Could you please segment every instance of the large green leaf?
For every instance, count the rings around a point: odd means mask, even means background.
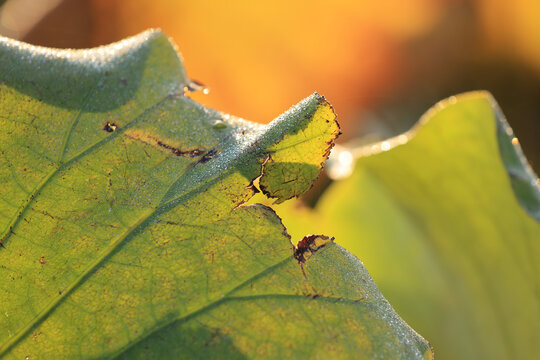
[[[332,108],[320,95],[312,95],[265,127],[200,106],[187,96],[193,86],[186,77],[179,57],[165,36],[152,31],[107,47],[81,51],[67,51],[38,48],[5,39],[0,40],[1,97],[0,136],[0,273],[0,357],[13,359],[136,358],[235,358],[254,357],[277,358],[430,358],[430,345],[404,323],[383,298],[359,261],[325,236],[306,237],[296,249],[274,210],[262,205],[242,205],[256,192],[253,182],[257,177],[266,194],[280,202],[303,193],[311,186],[339,131]]]
[[[438,104],[426,114],[412,131],[393,139],[360,149],[361,156],[351,177],[334,183],[322,197],[314,210],[285,208],[277,211],[297,219],[288,229],[293,235],[309,226],[310,231],[332,232],[340,244],[363,259],[384,294],[408,322],[432,341],[438,359],[525,359],[537,357],[540,328],[540,194],[536,177],[528,166],[511,131],[490,94],[479,92],[450,98]],[[351,159],[345,152],[341,159]]]

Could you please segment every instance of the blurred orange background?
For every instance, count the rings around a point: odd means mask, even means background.
[[[442,98],[467,90],[488,89],[498,99],[533,166],[539,169],[540,159],[540,29],[540,2],[536,0],[434,0],[324,1],[316,0],[259,2],[243,0],[222,1],[126,0],[7,0],[0,10],[0,34],[35,44],[56,47],[79,48],[107,44],[150,28],[160,28],[174,40],[182,53],[189,76],[207,85],[211,90],[208,95],[195,94],[196,100],[217,109],[258,122],[268,122],[304,97],[315,91],[325,95],[334,106],[344,133],[342,140],[374,133],[378,138],[391,136],[408,129],[427,108]]]

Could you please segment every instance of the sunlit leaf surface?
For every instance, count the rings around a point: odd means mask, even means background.
[[[256,191],[253,181],[257,178],[264,193],[280,202],[308,191],[339,132],[331,106],[319,94],[312,95],[265,127],[203,107],[189,98],[190,84],[176,52],[163,33],[148,32],[106,47],[82,51],[67,51],[38,48],[4,39],[0,40],[0,129],[0,300],[0,357],[8,359],[151,358],[351,358],[419,359],[432,357],[429,344],[402,321],[379,292],[360,261],[324,236],[308,236],[295,249],[279,217],[268,207],[259,204],[243,205]]]

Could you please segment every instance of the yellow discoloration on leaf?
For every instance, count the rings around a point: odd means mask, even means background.
[[[333,241],[335,239],[324,235],[310,235],[304,237],[297,245],[294,253],[294,257],[301,263],[306,262],[314,253],[327,244]]]
[[[427,360],[433,360],[434,358],[434,352],[432,348],[428,349],[427,349],[424,354],[424,359]]]
[[[161,151],[167,152],[171,155],[182,156],[197,157],[202,155],[205,151],[200,149],[183,149],[182,145],[178,141],[170,139],[160,138],[158,136],[142,130],[140,129],[129,129],[124,133],[129,139],[140,141]]]
[[[164,149],[158,146],[158,140],[156,136],[145,131],[138,129],[129,129],[125,131],[125,135],[129,138],[135,140],[141,141],[144,143],[160,149],[165,150]]]
[[[297,132],[285,135],[281,141],[269,148],[269,156],[264,166],[263,174],[259,181],[260,187],[264,194],[272,198],[277,198],[275,203],[280,203],[291,198],[300,196],[309,190],[319,174],[321,166],[328,157],[335,140],[340,133],[339,126],[336,120],[336,115],[332,107],[322,96],[318,96],[318,101],[315,108],[308,110],[304,121],[306,125]]]

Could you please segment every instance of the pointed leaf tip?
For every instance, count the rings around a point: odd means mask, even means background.
[[[271,198],[276,198],[276,204],[292,198],[301,196],[309,190],[319,175],[324,163],[327,159],[336,139],[340,133],[340,127],[336,120],[336,115],[330,103],[322,96],[315,93],[288,111],[275,121],[280,124],[286,121],[293,124],[294,128],[290,134],[286,134],[280,141],[270,147],[260,182],[260,188],[265,195]]]

